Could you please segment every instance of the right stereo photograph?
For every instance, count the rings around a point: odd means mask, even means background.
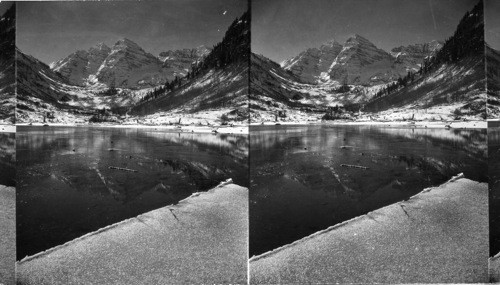
[[[500,101],[498,95],[498,29],[486,29],[492,40],[485,43],[485,21],[495,21],[495,1],[417,1],[403,0],[359,1],[253,0],[251,6],[250,123],[249,260],[250,284],[485,283],[498,280],[494,255],[500,252],[500,235],[489,229],[489,213],[492,228],[500,217],[494,208],[500,201],[495,199],[496,184],[495,161],[500,161],[498,124],[493,121],[500,118]],[[489,182],[492,200],[489,209]]]

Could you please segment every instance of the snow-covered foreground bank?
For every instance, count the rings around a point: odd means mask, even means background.
[[[15,189],[12,187],[8,187],[0,185],[0,227],[1,231],[0,238],[0,284],[10,285],[15,283],[15,259],[16,251],[15,247],[16,237],[15,210]]]
[[[245,284],[247,280],[248,238],[248,189],[229,183],[224,183],[209,191],[195,194],[174,205],[161,208],[107,227],[46,251],[24,259],[17,263],[18,284],[241,284]]]
[[[331,227],[295,242],[259,256],[253,257],[250,261],[250,284],[285,284],[380,283],[488,283],[488,188],[486,183],[480,183],[457,176],[441,186],[426,189],[406,201],[399,202]]]

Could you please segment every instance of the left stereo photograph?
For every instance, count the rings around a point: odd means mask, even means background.
[[[250,51],[250,18],[247,0],[170,1],[133,1],[17,2],[16,49],[17,90],[15,148],[16,215],[15,228],[17,241],[13,259],[16,266],[17,284],[247,284],[248,231],[248,63]]]

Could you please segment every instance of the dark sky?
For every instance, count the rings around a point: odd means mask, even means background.
[[[258,54],[262,54],[278,62],[293,56],[310,47],[318,47],[323,43],[335,38],[342,45],[350,35],[358,34],[368,39],[378,47],[388,51],[393,48],[402,45],[428,42],[432,40],[443,40],[452,35],[456,27],[466,11],[471,10],[478,1],[474,0],[252,0],[252,51]]]
[[[488,44],[495,49],[500,50],[500,0],[485,0],[485,39]]]
[[[79,49],[86,49],[100,42],[104,42],[110,47],[119,39],[125,37],[135,42],[148,52],[157,55],[162,51],[173,49],[196,47],[203,44],[210,47],[221,40],[225,32],[234,19],[242,15],[248,9],[247,0],[163,0],[161,1],[106,1],[98,2],[94,1],[74,2],[17,2],[17,45],[23,52],[30,54],[47,63],[60,59]]]

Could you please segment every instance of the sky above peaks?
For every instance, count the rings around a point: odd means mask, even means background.
[[[485,16],[485,40],[491,47],[495,49],[500,50],[500,1],[498,0],[484,0]]]
[[[0,16],[3,16],[6,11],[15,3],[10,1],[8,2],[2,2],[4,1],[0,2]]]
[[[279,63],[284,60],[298,54],[308,48],[319,47],[324,43],[333,39],[343,44],[349,36],[356,34],[363,36],[378,47],[388,51],[395,47],[412,44],[429,42],[433,40],[444,40],[453,34],[460,20],[466,12],[472,9],[479,0],[271,0],[252,0],[252,52],[261,54]]]
[[[135,42],[145,50],[156,56],[163,51],[186,48],[194,48],[201,45],[212,46],[221,41],[229,25],[249,8],[246,0],[155,0],[150,1],[86,1],[64,2],[60,1],[52,2],[17,2],[17,34],[16,43],[20,50],[37,58],[47,64],[60,59],[78,50],[87,49],[102,41],[111,48],[120,39],[127,38]]]

